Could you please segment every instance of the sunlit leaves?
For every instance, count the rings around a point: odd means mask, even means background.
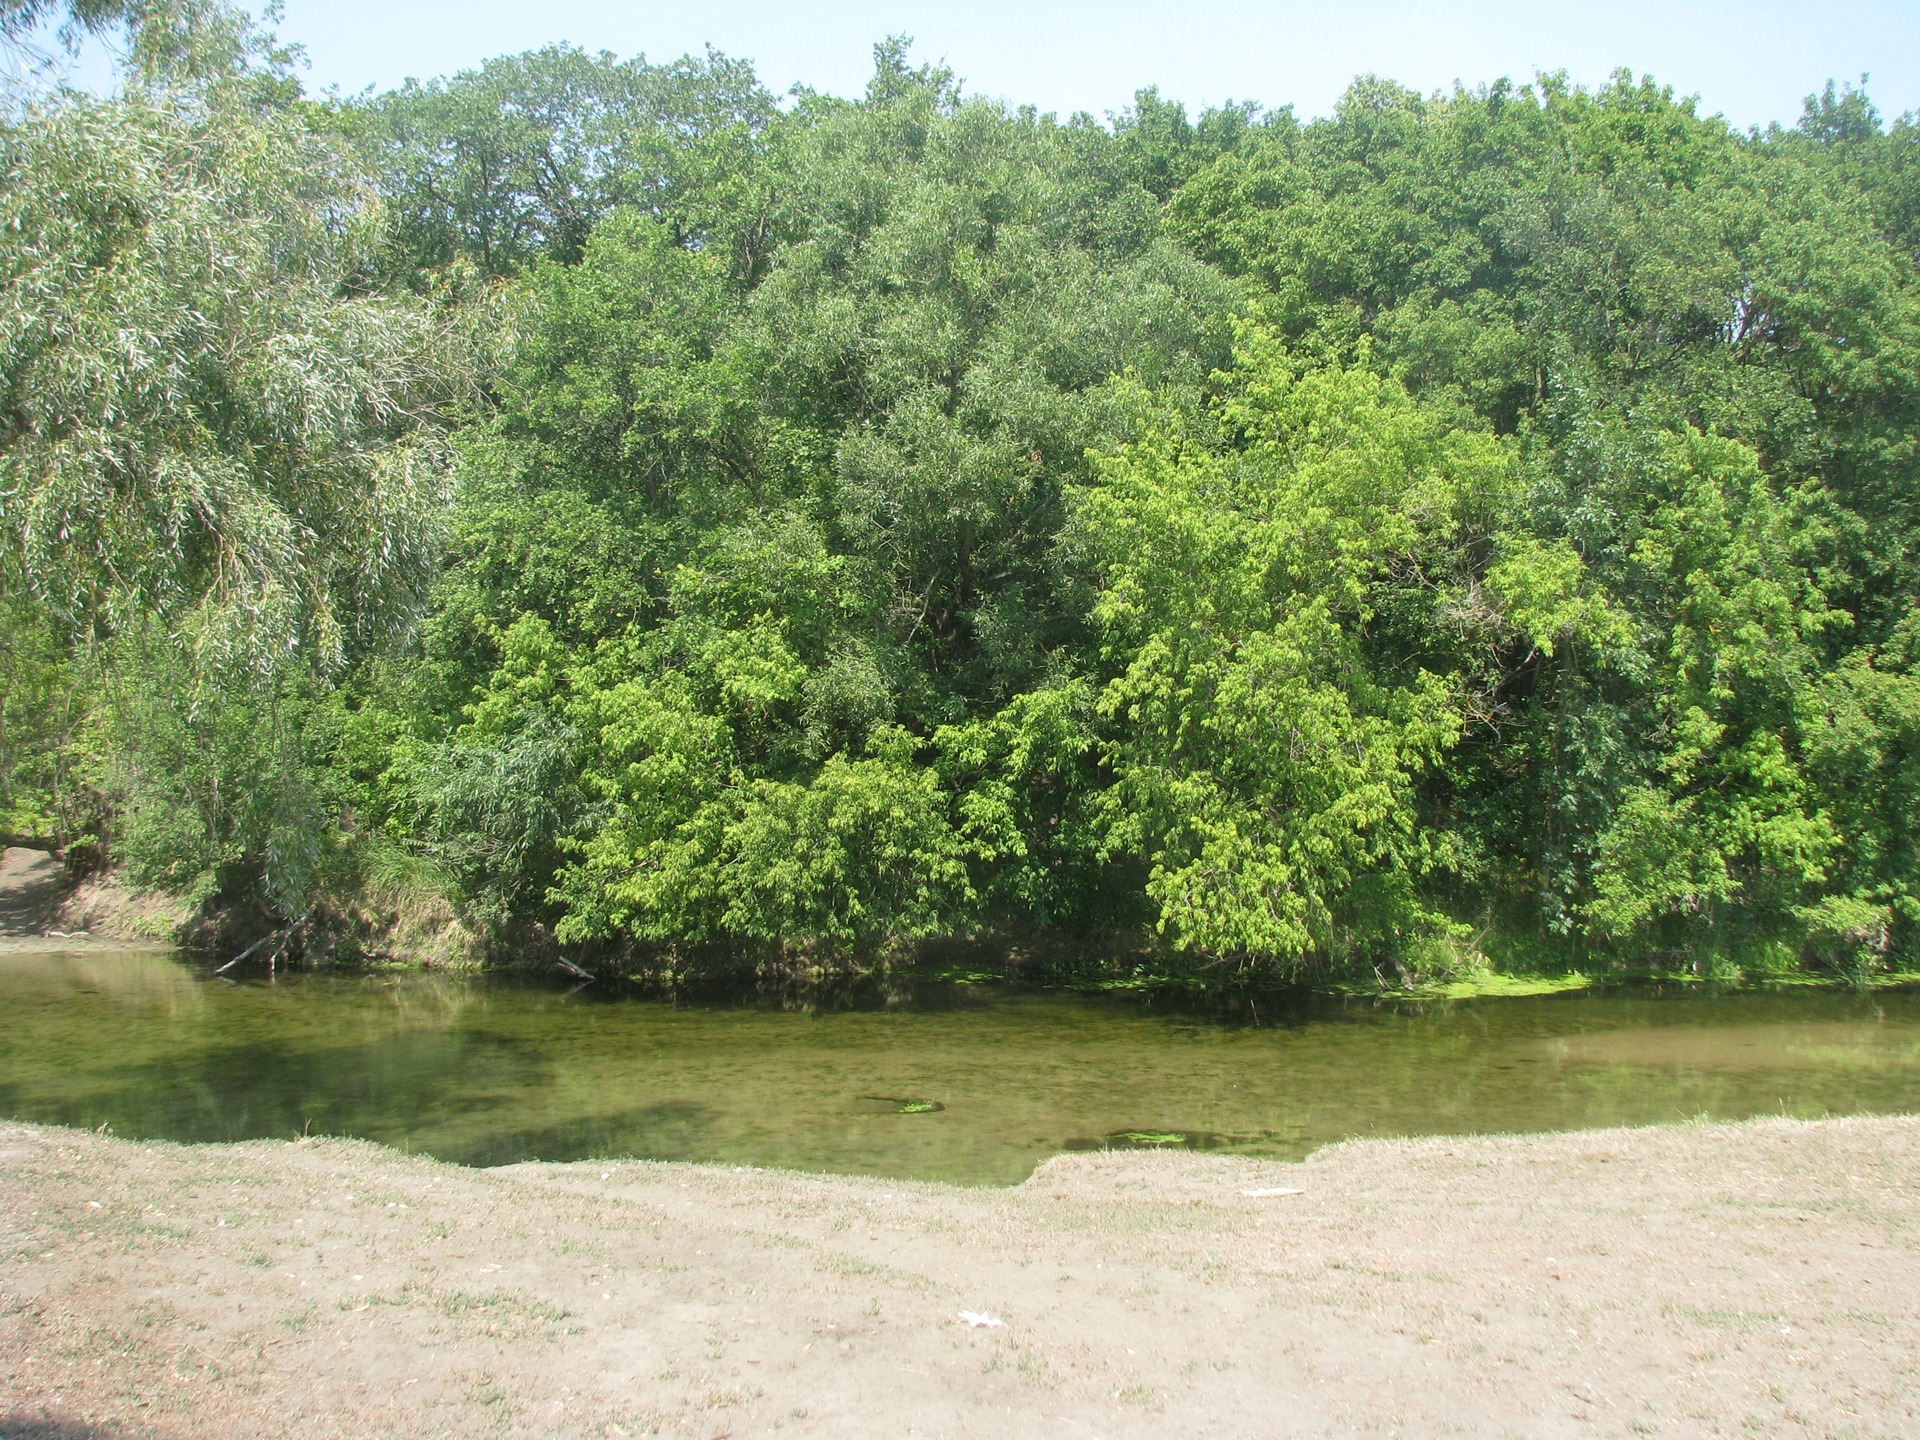
[[[1100,698],[1115,785],[1098,802],[1112,850],[1139,853],[1151,864],[1146,886],[1168,939],[1181,948],[1238,960],[1291,962],[1344,945],[1405,937],[1429,922],[1405,883],[1387,913],[1358,914],[1348,895],[1359,883],[1418,870],[1414,777],[1440,760],[1461,729],[1456,687],[1447,676],[1381,664],[1367,653],[1366,629],[1390,591],[1416,583],[1421,562],[1452,547],[1462,496],[1498,479],[1506,459],[1485,437],[1446,432],[1392,385],[1363,370],[1305,370],[1267,337],[1251,331],[1222,418],[1238,443],[1210,448],[1165,419],[1100,468],[1099,482],[1076,495],[1077,527],[1104,576],[1096,612],[1115,674]]]
[[[406,621],[422,596],[441,522],[448,461],[434,422],[458,393],[460,368],[450,329],[427,305],[359,293],[356,284],[376,236],[374,197],[290,114],[229,106],[213,98],[137,86],[103,102],[71,94],[35,107],[0,132],[6,178],[0,239],[0,393],[5,403],[0,513],[34,590],[75,628],[111,631],[134,617],[159,616],[196,650],[269,668],[296,651],[301,663],[336,671],[356,646]]]

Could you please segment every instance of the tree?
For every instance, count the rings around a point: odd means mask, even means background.
[[[698,244],[751,271],[764,243],[764,200],[741,185],[774,117],[773,101],[746,65],[712,51],[659,66],[560,45],[495,60],[444,81],[420,83],[342,107],[334,123],[361,140],[377,167],[393,213],[400,249],[416,267],[434,267],[467,256],[487,274],[508,274],[540,257],[568,264],[578,260],[596,223],[622,207],[646,214],[669,229],[676,244]]]
[[[1228,443],[1215,447],[1174,417],[1158,419],[1076,495],[1078,537],[1096,559],[1103,580],[1095,611],[1111,676],[1099,701],[1114,786],[1099,801],[1109,850],[1140,853],[1160,930],[1176,948],[1247,964],[1295,968],[1314,955],[1396,956],[1444,921],[1421,904],[1417,882],[1444,842],[1419,831],[1417,777],[1443,760],[1463,727],[1458,679],[1369,644],[1385,613],[1412,603],[1434,611],[1476,501],[1504,487],[1507,458],[1487,436],[1447,431],[1393,385],[1362,369],[1307,369],[1270,335],[1249,330],[1220,420]]]
[[[909,66],[901,45],[881,46],[867,99],[854,105],[805,95],[741,184],[780,196],[763,265],[748,271],[652,211],[626,207],[602,220],[576,261],[534,263],[501,415],[467,442],[455,565],[434,633],[474,696],[505,684],[508,638],[535,619],[566,653],[561,689],[543,705],[579,734],[585,808],[557,839],[570,856],[548,893],[568,938],[878,949],[961,924],[1002,923],[1046,888],[1000,880],[1016,853],[1048,853],[1009,834],[977,792],[1006,778],[938,757],[970,750],[969,731],[1036,681],[1085,633],[1082,594],[1053,556],[1068,482],[1087,473],[1086,451],[1120,436],[1127,414],[1109,378],[1122,368],[1191,396],[1226,349],[1225,293],[1214,276],[1154,238],[1153,208],[1095,132],[961,99],[943,71]],[[486,737],[468,723],[447,741],[473,764]],[[542,725],[531,707],[509,729]]]
[[[183,72],[155,62],[129,71],[119,92],[104,100],[68,91],[28,99],[0,131],[5,217],[0,244],[0,519],[8,539],[6,587],[51,616],[84,684],[107,671],[104,699],[121,704],[119,744],[161,748],[121,774],[176,785],[185,758],[203,757],[200,834],[209,854],[225,853],[223,812],[271,813],[257,802],[297,765],[254,752],[263,734],[294,735],[281,706],[412,622],[434,569],[449,471],[443,428],[467,387],[461,327],[434,303],[370,290],[382,240],[380,203],[337,144],[311,131],[287,97],[274,47],[229,9],[143,9],[134,55],[192,61]],[[264,854],[314,850],[273,835],[317,824],[311,805],[253,824],[243,848],[256,875]],[[276,721],[235,750],[214,741],[234,705]],[[312,866],[289,858],[270,888],[280,909],[297,906]],[[168,803],[167,829],[185,834],[196,809]],[[222,752],[240,768],[220,774]]]

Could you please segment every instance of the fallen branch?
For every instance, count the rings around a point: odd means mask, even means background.
[[[557,968],[584,981],[590,982],[597,978],[593,974],[563,957],[556,957],[554,962]]]
[[[216,969],[215,974],[221,974],[248,958],[263,946],[281,933],[277,931],[270,931],[230,961]]]

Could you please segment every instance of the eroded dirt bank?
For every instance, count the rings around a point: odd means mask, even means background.
[[[1340,1145],[1293,1166],[1162,1153],[1058,1158],[1011,1191],[632,1162],[463,1170],[353,1141],[179,1147],[13,1124],[0,1127],[0,1436],[685,1436],[1614,1435],[1916,1435],[1920,1426],[1920,1119],[1852,1119]],[[970,1328],[959,1311],[991,1312],[1001,1328]],[[1276,1185],[1304,1194],[1249,1198]]]

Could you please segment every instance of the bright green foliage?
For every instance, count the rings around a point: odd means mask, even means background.
[[[562,939],[623,932],[639,939],[672,942],[721,940],[766,945],[817,945],[866,953],[877,945],[935,934],[971,899],[965,849],[949,818],[949,804],[935,772],[912,764],[913,741],[902,732],[880,733],[860,759],[835,753],[803,782],[720,775],[715,760],[721,737],[680,695],[655,705],[630,683],[607,697],[602,742],[619,773],[600,782],[611,804],[607,821],[583,847],[583,863],[562,875],[561,893],[574,904],[560,931]]]
[[[1533,909],[1549,931],[1716,956],[1735,964],[1783,950],[1831,960],[1875,934],[1879,964],[1905,941],[1896,908],[1863,928],[1852,896],[1891,906],[1887,885],[1850,878],[1856,853],[1882,862],[1890,818],[1836,803],[1835,734],[1806,728],[1823,703],[1858,718],[1859,702],[1826,674],[1846,645],[1875,644],[1909,611],[1913,589],[1915,282],[1898,181],[1903,130],[1886,133],[1859,94],[1819,97],[1800,128],[1745,140],[1649,83],[1624,76],[1591,94],[1552,79],[1431,100],[1372,81],[1356,84],[1332,119],[1302,125],[1280,112],[1174,192],[1168,214],[1198,252],[1261,283],[1266,312],[1306,354],[1370,354],[1432,404],[1457,406],[1519,436],[1522,482],[1496,519],[1495,553],[1446,622],[1473,621],[1492,648],[1464,657],[1470,723],[1427,795],[1452,822],[1456,867],[1439,892],[1492,910]],[[1879,726],[1848,726],[1878,754]],[[1910,841],[1897,841],[1894,869],[1911,863]]]
[[[986,102],[886,41],[864,97],[769,96],[747,66],[712,53],[659,66],[555,46],[375,98],[305,102],[270,41],[212,0],[68,7],[76,26],[128,23],[134,58],[121,96],[24,95],[6,126],[0,515],[12,540],[0,595],[0,802],[11,830],[97,843],[144,881],[286,917],[381,855],[441,876],[468,921],[498,941],[832,960],[944,937],[1050,942],[1290,976],[1342,966],[1412,978],[1474,963],[1471,937],[1494,925],[1582,955],[1663,956],[1715,973],[1818,965],[1855,978],[1912,959],[1920,901],[1920,131],[1828,86],[1795,128],[1743,134],[1629,73],[1588,92],[1555,75],[1430,98],[1366,77],[1322,120],[1237,103],[1194,117],[1148,88],[1110,126]],[[39,24],[49,6],[12,4],[0,31]]]
[[[1774,922],[1824,877],[1828,857],[1840,839],[1806,782],[1799,758],[1796,711],[1816,672],[1815,648],[1825,630],[1843,622],[1795,560],[1809,538],[1805,516],[1773,496],[1752,454],[1733,442],[1694,435],[1669,437],[1656,472],[1657,499],[1632,555],[1664,633],[1654,649],[1654,772],[1627,793],[1603,837],[1591,917],[1612,933],[1630,932],[1666,915],[1724,928],[1734,910],[1743,929]]]
[[[1842,841],[1827,858],[1827,892],[1800,913],[1820,956],[1847,973],[1863,974],[1884,966],[1891,951],[1920,925],[1920,753],[1920,673],[1915,672],[1917,625],[1911,615],[1879,651],[1854,652],[1822,680],[1802,708],[1807,772]]]
[[[1085,627],[1085,594],[1053,557],[1067,482],[1087,475],[1087,451],[1121,438],[1131,411],[1110,377],[1126,368],[1190,396],[1225,352],[1227,292],[1216,278],[1157,239],[1152,201],[1115,167],[1090,166],[1104,135],[959,99],[943,72],[908,69],[898,47],[883,47],[869,100],[859,107],[809,96],[770,140],[781,243],[754,274],[646,212],[622,209],[596,228],[577,264],[530,267],[507,399],[495,424],[469,441],[452,568],[431,633],[434,656],[493,707],[507,679],[508,641],[533,619],[566,654],[564,700],[513,700],[522,728],[540,706],[579,739],[584,802],[569,822],[552,814],[551,842],[574,859],[555,869],[548,898],[565,939],[868,949],[1022,912],[1043,922],[1087,899],[1007,863],[1028,852],[1014,776],[1032,752],[994,713],[1048,673]],[[448,738],[447,762],[481,743],[476,721]]]
[[[1081,493],[1077,522],[1105,580],[1093,610],[1115,675],[1100,698],[1114,783],[1100,803],[1109,848],[1142,853],[1151,866],[1145,889],[1175,945],[1213,955],[1285,961],[1404,940],[1431,919],[1417,900],[1417,880],[1431,854],[1417,824],[1414,781],[1455,743],[1462,725],[1457,681],[1403,655],[1374,654],[1369,635],[1386,611],[1435,608],[1476,497],[1503,489],[1508,457],[1489,437],[1446,431],[1393,385],[1362,369],[1302,370],[1269,337],[1253,334],[1220,420],[1231,441],[1219,449],[1197,441],[1175,417],[1101,466],[1099,483]]]

